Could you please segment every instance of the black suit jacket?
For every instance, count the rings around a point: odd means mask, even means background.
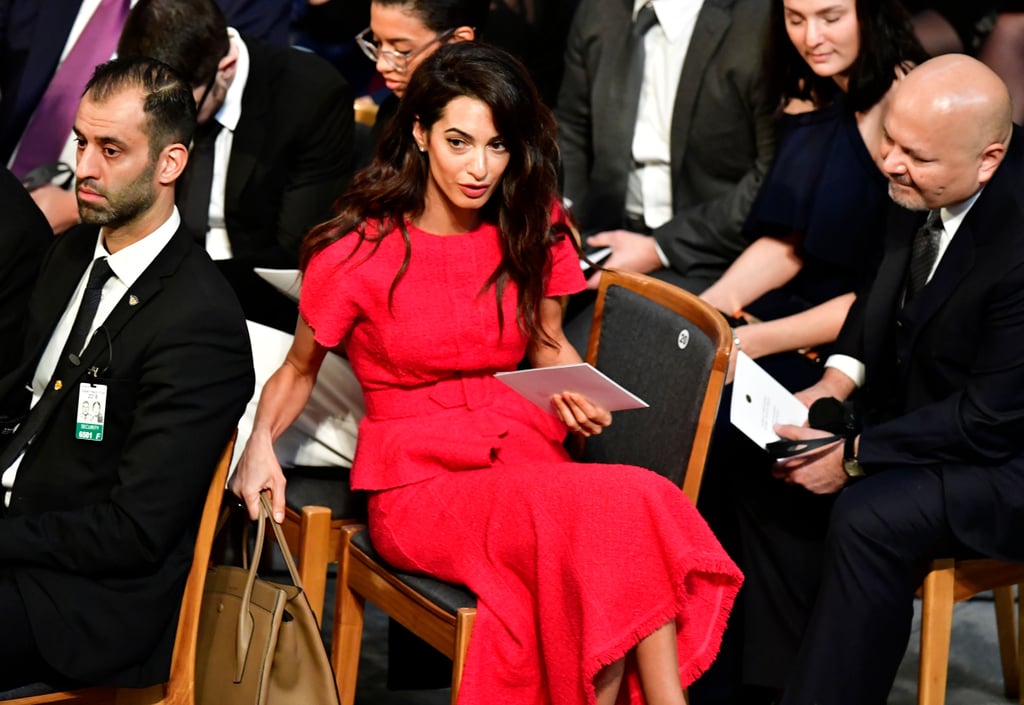
[[[776,147],[773,108],[766,103],[762,72],[769,3],[759,0],[705,0],[698,16],[680,78],[672,119],[671,162],[674,218],[653,233],[675,270],[685,275],[725,269],[748,243],[741,228]],[[632,20],[633,0],[582,0],[568,38],[563,79],[556,110],[565,192],[584,233],[623,227],[626,194],[634,124],[625,124],[620,68],[629,61],[627,41]]]
[[[213,468],[253,389],[253,371],[247,333],[236,298],[203,251],[179,231],[123,297],[83,352],[81,366],[62,359],[35,410],[46,419],[19,466],[10,504],[0,520],[0,563],[16,580],[43,658],[57,671],[75,680],[135,687],[160,682],[168,673],[181,596],[190,563],[197,523]],[[45,260],[29,308],[26,353],[20,368],[0,381],[0,405],[8,415],[24,411],[24,387],[92,256],[98,230],[80,225],[56,239]],[[84,441],[73,438],[80,382],[98,382],[88,370],[95,367],[107,391],[103,441]]]
[[[18,361],[28,299],[44,252],[53,239],[52,231],[44,216],[18,180],[8,169],[0,165],[0,213],[4,214],[0,228],[0,340],[7,342],[0,349],[0,375],[4,374]]]
[[[351,175],[354,115],[352,90],[332,66],[309,52],[277,46],[246,36],[251,66],[242,101],[241,115],[234,135],[229,159],[225,195],[225,222],[234,258],[217,263],[240,298],[247,318],[292,332],[296,317],[295,306],[252,273],[252,267],[297,268],[299,246],[305,233],[314,225],[330,217],[332,204],[343,192]]]
[[[242,101],[241,115],[233,139],[229,161],[225,197],[225,219],[234,258],[259,266],[295,267],[301,239],[311,226],[328,218],[333,201],[340,196],[350,175],[354,116],[352,90],[334,68],[311,52],[275,46],[248,36],[243,38],[250,53],[250,70]]]
[[[894,207],[888,225],[885,254],[871,291],[857,298],[835,348],[866,363],[866,382],[861,394],[872,421],[861,437],[859,455],[869,472],[892,466],[939,465],[942,469],[949,516],[955,536],[984,555],[1024,560],[1024,548],[1018,538],[1024,534],[1024,301],[1024,197],[1019,186],[1024,178],[1024,133],[1016,129],[1006,157],[957,230],[931,281],[906,308],[900,307],[913,235],[926,216]]]

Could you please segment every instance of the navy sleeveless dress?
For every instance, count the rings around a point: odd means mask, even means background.
[[[818,496],[772,478],[770,457],[733,427],[728,418],[731,384],[724,394],[698,506],[731,556],[739,563],[747,578],[715,667],[717,682],[742,682],[772,688],[782,687],[803,634],[807,597],[816,591],[823,534],[832,503],[831,496]],[[794,280],[754,301],[745,310],[764,321],[798,313],[870,283],[880,258],[885,221],[889,203],[887,180],[864,145],[855,116],[840,93],[830,105],[810,113],[783,116],[780,120],[780,147],[744,226],[752,237],[797,235],[803,267]],[[797,352],[788,352],[759,358],[757,362],[794,393],[820,380],[823,367]]]

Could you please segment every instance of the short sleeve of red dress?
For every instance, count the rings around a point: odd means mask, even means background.
[[[341,343],[348,333],[354,322],[358,313],[355,293],[357,289],[355,273],[350,265],[349,256],[357,237],[347,236],[325,248],[312,257],[303,275],[299,306],[301,318],[313,329],[315,340],[322,345],[331,349]]]
[[[545,289],[545,297],[557,297],[576,293],[585,289],[586,281],[579,263],[579,256],[571,240],[571,235],[563,235],[550,247],[551,269],[550,276]]]

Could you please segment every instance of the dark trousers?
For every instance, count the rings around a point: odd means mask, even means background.
[[[920,583],[930,560],[943,557],[966,557],[973,554],[952,535],[946,512],[941,469],[928,467],[888,468],[843,490],[834,505],[826,540],[822,579],[817,599],[781,705],[884,705],[908,642],[912,620],[914,591]]]
[[[29,683],[52,680],[54,675],[46,665],[38,651],[25,608],[24,602],[12,576],[5,572],[0,572],[0,645],[0,692],[13,689]]]
[[[834,497],[815,495],[771,477],[772,462],[768,455],[736,429],[728,420],[733,385],[725,386],[697,506],[728,553],[744,572],[745,580],[725,633],[719,658],[691,689],[691,702],[695,705],[751,705],[774,702],[777,692],[783,687],[799,648],[819,585],[825,532]],[[757,360],[765,369],[792,391],[801,390],[820,378],[821,367],[796,353],[784,353]]]

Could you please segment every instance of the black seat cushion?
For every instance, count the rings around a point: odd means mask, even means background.
[[[429,599],[446,611],[452,614],[456,613],[458,609],[476,606],[476,596],[463,586],[445,582],[421,575],[402,572],[391,568],[379,555],[373,547],[369,536],[369,532],[364,530],[356,534],[352,539],[352,543],[375,561],[389,568],[390,572],[402,582]]]
[[[286,503],[289,508],[300,511],[302,507],[312,505],[330,507],[332,519],[353,519],[366,520],[366,492],[352,491],[349,482],[351,469],[344,467],[314,467],[299,466],[283,469],[287,480]]]
[[[0,701],[12,700],[66,691],[74,690],[78,688],[87,687],[80,684],[75,684],[70,682],[52,683],[36,682],[5,691],[0,691]]]

